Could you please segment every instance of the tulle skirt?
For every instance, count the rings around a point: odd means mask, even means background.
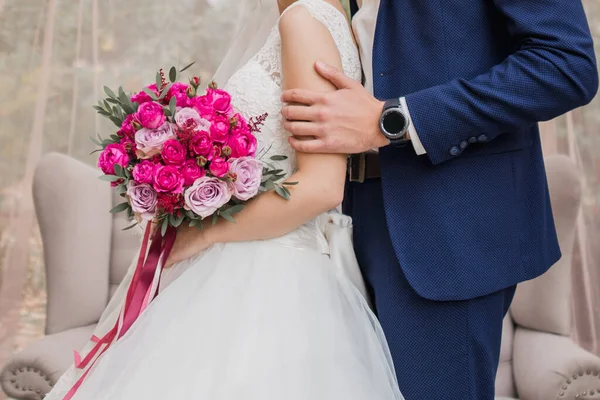
[[[343,267],[335,263],[349,255],[337,257],[308,248],[287,245],[277,240],[215,245],[197,257],[168,271],[163,278],[168,285],[150,305],[126,334],[99,359],[76,394],[73,400],[162,400],[166,399],[257,400],[401,400],[389,351],[380,326],[360,291]]]

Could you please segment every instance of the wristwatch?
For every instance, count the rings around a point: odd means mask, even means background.
[[[385,101],[379,124],[381,131],[386,138],[390,140],[391,144],[395,145],[404,144],[410,141],[408,133],[408,129],[410,123],[405,111],[402,107],[398,97]]]

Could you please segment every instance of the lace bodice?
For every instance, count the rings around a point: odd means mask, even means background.
[[[278,26],[274,26],[263,47],[241,68],[231,77],[224,87],[232,96],[234,106],[244,117],[249,118],[267,113],[268,117],[257,136],[258,142],[258,154],[264,154],[263,159],[267,160],[271,155],[286,155],[288,160],[276,162],[277,166],[289,175],[295,171],[296,167],[295,155],[287,140],[288,134],[283,127],[281,112],[282,105],[281,99],[283,74],[281,62],[281,42]],[[358,51],[354,43],[348,22],[343,14],[332,5],[323,0],[299,0],[287,8],[285,13],[292,8],[302,6],[309,10],[311,14],[329,30],[340,52],[343,69],[346,75],[355,80],[361,80],[361,66]]]

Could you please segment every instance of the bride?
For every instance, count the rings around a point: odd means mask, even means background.
[[[348,21],[338,0],[279,0],[277,22],[260,19],[258,31],[268,29],[267,39],[261,38],[259,51],[251,48],[250,30],[242,31],[241,46],[234,46],[228,57],[241,59],[224,88],[231,93],[236,109],[246,117],[269,113],[259,135],[259,146],[268,154],[283,154],[289,157],[278,164],[297,185],[290,187],[292,194],[288,202],[270,191],[252,201],[237,215],[235,224],[223,221],[200,232],[194,228],[180,230],[161,282],[162,291],[125,335],[102,355],[83,379],[81,371],[73,367],[66,372],[46,399],[59,400],[67,396],[76,400],[186,399],[305,400],[402,400],[391,359],[383,333],[364,296],[364,288],[352,248],[350,219],[334,211],[343,198],[346,167],[346,156],[325,154],[294,154],[282,125],[280,96],[284,89],[300,88],[327,91],[335,89],[314,71],[314,62],[321,61],[338,67],[354,80],[361,80],[361,70],[359,58]],[[131,273],[107,308],[96,330],[97,337],[115,322]]]

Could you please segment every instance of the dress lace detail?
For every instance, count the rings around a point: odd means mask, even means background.
[[[262,154],[265,160],[274,155],[284,155],[289,158],[284,161],[276,162],[277,166],[289,175],[295,171],[296,165],[295,155],[287,140],[288,134],[283,127],[280,111],[282,106],[280,99],[283,74],[281,62],[281,42],[278,26],[274,26],[264,45],[252,59],[232,76],[223,89],[231,93],[235,108],[247,118],[267,113],[268,115],[258,136],[258,154]],[[354,43],[350,27],[344,15],[336,8],[323,0],[300,0],[288,7],[284,13],[295,7],[304,6],[320,22],[328,29],[339,50],[343,69],[346,75],[358,82],[361,78],[361,65],[358,51]]]

